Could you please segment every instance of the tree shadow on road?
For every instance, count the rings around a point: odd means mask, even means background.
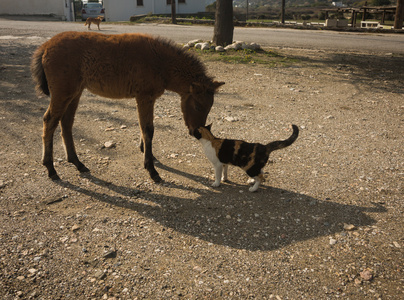
[[[322,52],[317,55],[299,55],[293,56],[303,63],[311,64],[314,68],[331,67],[335,72],[335,82],[344,82],[349,83],[355,86],[359,83],[364,86],[382,92],[404,94],[404,87],[400,83],[404,75],[404,59],[403,55],[385,54],[387,55],[377,55],[358,53],[334,53],[336,52],[324,53]]]

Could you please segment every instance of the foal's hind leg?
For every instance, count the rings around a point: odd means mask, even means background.
[[[53,136],[58,124],[60,118],[60,114],[52,111],[52,106],[50,105],[44,115],[43,120],[43,133],[42,137],[43,141],[43,155],[42,159],[43,165],[47,168],[48,172],[48,176],[53,180],[58,180],[60,179],[54,167],[53,160]]]
[[[73,163],[80,172],[89,172],[88,168],[84,166],[84,164],[79,161],[75,148],[74,143],[72,132],[72,129],[74,121],[75,114],[77,109],[81,93],[73,99],[67,108],[61,120],[62,134],[65,149],[68,162]]]

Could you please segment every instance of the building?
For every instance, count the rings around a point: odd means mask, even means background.
[[[65,21],[73,21],[73,4],[74,0],[34,0],[0,0],[0,15],[24,15],[29,16],[50,15],[57,19]],[[134,15],[161,14],[171,14],[171,0],[102,0],[105,10],[105,16],[107,21],[129,21],[130,17]],[[172,0],[176,2],[176,14],[191,14],[205,11],[206,4],[204,0]]]
[[[34,0],[36,1],[28,0],[0,0],[0,15],[11,15],[34,16],[52,16],[57,19],[65,21],[73,21],[73,15],[72,4],[73,0]]]
[[[104,0],[103,3],[104,3],[106,18],[107,21],[128,21],[132,15],[161,14],[171,14],[171,0]],[[201,12],[204,12],[206,5],[204,0],[176,0],[176,14],[189,14]]]

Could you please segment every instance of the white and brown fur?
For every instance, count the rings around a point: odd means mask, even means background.
[[[88,25],[88,30],[92,29],[90,28],[91,24],[92,23],[96,24],[98,28],[99,31],[100,29],[100,24],[102,21],[104,17],[103,16],[99,16],[95,18],[89,17],[87,18],[85,23],[84,26]]]
[[[246,171],[247,175],[254,179],[254,185],[248,189],[251,193],[258,190],[259,186],[264,179],[262,170],[266,164],[272,151],[284,148],[291,145],[297,138],[299,133],[299,129],[296,125],[292,125],[293,129],[292,135],[286,140],[270,142],[267,146],[257,143],[250,143],[239,140],[223,139],[217,138],[210,132],[211,125],[200,127],[194,131],[194,135],[202,144],[205,154],[214,166],[215,172],[215,182],[211,185],[217,188],[220,184],[221,180],[227,181],[227,174],[228,164],[237,166]]]

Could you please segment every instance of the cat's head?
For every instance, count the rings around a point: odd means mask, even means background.
[[[200,127],[195,129],[193,133],[193,136],[199,140],[200,139],[205,136],[208,131],[209,133],[211,132],[211,128],[212,124],[208,124],[210,125],[202,126]]]

